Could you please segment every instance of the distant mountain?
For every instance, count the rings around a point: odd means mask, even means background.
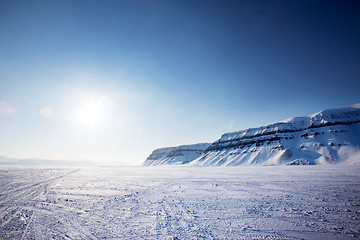
[[[69,167],[90,166],[94,166],[96,165],[92,162],[85,160],[80,161],[66,160],[57,160],[37,159],[24,159],[12,158],[1,156],[0,157],[0,165],[17,166],[64,166]]]
[[[178,165],[185,164],[189,163],[204,153],[204,150],[208,148],[212,144],[208,143],[200,143],[198,144],[188,145],[184,145],[176,147],[172,147],[156,149],[145,161],[144,166],[169,165]]]
[[[144,165],[148,166],[168,164],[186,164],[194,166],[228,166],[251,165],[259,164],[262,165],[308,165],[337,163],[356,164],[360,164],[360,103],[354,105],[342,108],[326,110],[304,117],[297,117],[260,127],[247,129],[241,131],[223,134],[220,139],[210,145],[206,144],[186,145],[177,147],[157,149],[149,156]]]
[[[200,166],[232,166],[256,164],[267,165],[278,165],[282,164],[291,165],[306,165],[321,164],[345,162],[350,163],[360,163],[360,104],[356,104],[351,106],[343,108],[322,111],[315,114],[304,117],[298,117],[271,124],[257,128],[252,128],[236,132],[228,133],[223,134],[221,138],[213,143],[205,152],[190,164]]]

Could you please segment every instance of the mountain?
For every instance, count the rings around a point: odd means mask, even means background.
[[[1,156],[0,157],[0,165],[15,166],[55,166],[67,167],[71,166],[75,167],[86,166],[96,166],[94,163],[86,160],[77,161],[73,160],[58,160],[38,159],[24,159],[12,158]]]
[[[188,145],[184,145],[176,147],[170,147],[157,149],[151,153],[151,155],[145,160],[144,166],[168,165],[175,165],[186,164],[192,161],[201,155],[211,144],[207,143],[200,143],[198,144]]]
[[[344,108],[325,110],[312,115],[301,117],[296,117],[257,128],[252,128],[236,132],[228,133],[223,134],[220,139],[216,141],[204,151],[204,153],[192,162],[191,165],[198,166],[232,166],[258,164],[265,165],[277,165],[281,164],[294,165],[306,165],[321,164],[345,162],[350,163],[360,163],[360,104],[355,104]]]

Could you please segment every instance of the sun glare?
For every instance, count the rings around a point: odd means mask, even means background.
[[[84,125],[92,127],[99,125],[103,123],[105,118],[105,109],[103,101],[99,100],[87,100],[79,106],[76,113],[78,122],[79,122]]]

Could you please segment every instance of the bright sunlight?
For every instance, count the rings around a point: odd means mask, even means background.
[[[80,124],[92,127],[94,127],[103,123],[105,119],[106,112],[105,110],[104,101],[101,99],[88,99],[79,105],[78,109],[76,111],[77,120]]]

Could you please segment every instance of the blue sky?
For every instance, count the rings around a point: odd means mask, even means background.
[[[112,1],[6,1],[0,0],[0,155],[19,158],[31,158],[89,160],[104,164],[140,164],[154,148],[201,142],[213,142],[226,132],[259,126],[295,116],[307,115],[324,109],[340,107],[360,102],[360,29],[359,4],[355,1]],[[101,101],[100,119],[97,123],[80,121],[78,116],[89,104]],[[96,118],[92,112],[81,118]]]

